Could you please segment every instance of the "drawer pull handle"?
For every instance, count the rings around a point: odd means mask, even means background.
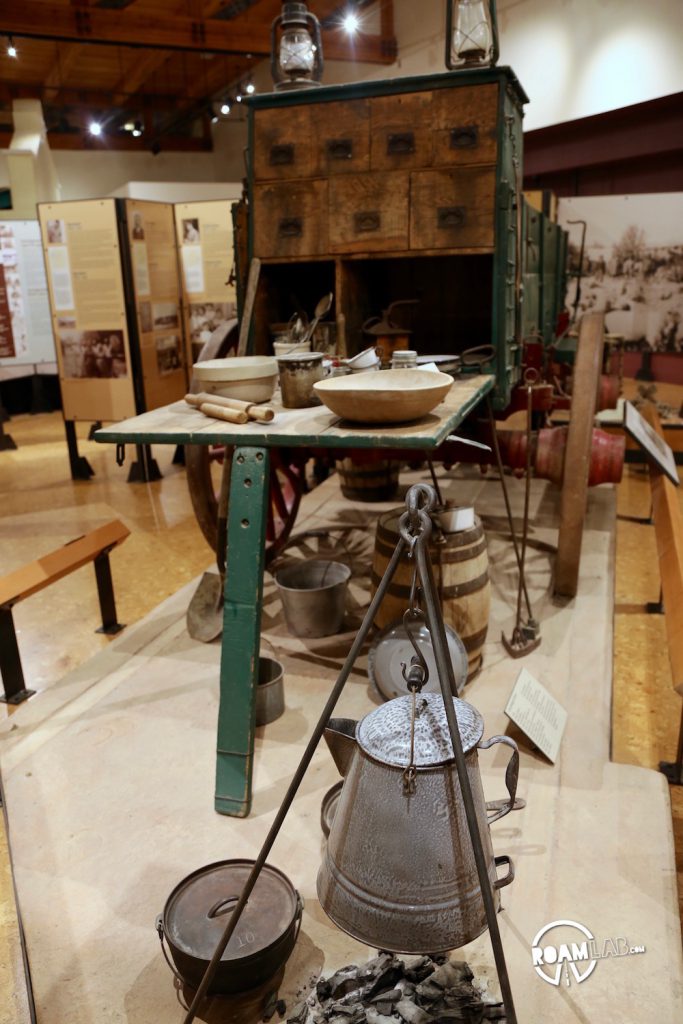
[[[278,230],[278,236],[288,238],[300,238],[303,234],[303,223],[301,217],[292,217],[288,218],[283,218],[279,221]]]
[[[269,161],[271,166],[285,166],[294,164],[295,152],[295,148],[294,144],[279,144],[271,146]]]
[[[437,228],[444,229],[461,228],[465,223],[466,219],[466,208],[462,206],[455,206],[453,207],[442,207],[437,209]]]
[[[353,156],[353,140],[346,138],[339,139],[329,139],[326,143],[327,156],[332,160],[350,160]]]
[[[452,129],[450,133],[450,149],[467,149],[477,147],[479,140],[479,130],[478,125],[472,125],[458,126]]]
[[[415,152],[415,137],[413,132],[389,133],[387,141],[387,155],[408,155]]]
[[[366,212],[359,212],[354,214],[354,230],[356,234],[373,232],[379,230],[381,226],[381,214],[377,211],[370,211]]]

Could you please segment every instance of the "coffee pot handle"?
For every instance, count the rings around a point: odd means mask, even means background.
[[[489,825],[508,814],[514,808],[519,771],[519,754],[516,742],[507,736],[499,735],[479,743],[479,749],[488,749],[496,743],[501,743],[511,748],[513,752],[508,763],[505,775],[505,780],[510,799],[502,807],[498,809],[487,819]]]

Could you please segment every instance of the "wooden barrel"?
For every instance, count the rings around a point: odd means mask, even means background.
[[[337,464],[342,494],[350,500],[361,502],[377,502],[394,500],[398,489],[400,462],[395,460],[357,461],[351,458],[345,458]]]
[[[486,540],[480,519],[475,515],[474,526],[464,531],[445,534],[435,528],[430,547],[430,555],[439,592],[444,619],[460,636],[467,651],[469,664],[468,682],[481,670],[483,647],[487,633],[490,607],[490,586]],[[401,619],[408,605],[413,568],[413,563],[404,555],[401,560],[388,590],[375,618],[375,623],[380,629]],[[372,592],[374,593],[398,541],[398,522],[405,509],[399,508],[380,515],[377,525],[372,573]]]

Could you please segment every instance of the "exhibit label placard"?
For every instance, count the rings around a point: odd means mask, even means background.
[[[677,486],[679,486],[680,482],[674,454],[669,445],[645,419],[631,402],[624,401],[624,429],[643,450],[651,461]]]
[[[44,250],[65,420],[115,421],[135,415],[136,410],[115,199],[38,204],[38,209]]]
[[[56,359],[39,221],[0,221],[0,365],[12,366],[54,363]]]
[[[180,258],[185,319],[187,354],[190,370],[202,347],[217,327],[236,316],[236,292],[234,284],[229,283],[234,261],[232,211],[232,200],[210,200],[175,205],[176,232]]]
[[[186,364],[183,339],[180,277],[176,253],[174,211],[173,204],[127,198],[124,202],[131,258],[130,262],[136,312],[146,411],[182,399],[187,390]]]
[[[532,742],[552,763],[556,762],[567,719],[567,712],[539,681],[535,679],[527,669],[523,668],[520,672],[505,709],[505,713],[528,737]]]

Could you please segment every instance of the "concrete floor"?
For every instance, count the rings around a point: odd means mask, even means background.
[[[159,448],[155,452],[165,478],[152,485],[127,485],[127,466],[116,468],[112,450],[81,439],[81,452],[88,457],[97,475],[87,484],[70,481],[61,417],[57,415],[15,418],[9,426],[20,450],[0,455],[0,513],[4,543],[0,549],[0,573],[7,572],[116,515],[129,525],[133,534],[112,557],[114,581],[119,580],[119,620],[133,623],[209,565],[211,555],[199,532],[191,510],[182,469],[170,466],[171,451]],[[644,615],[642,604],[657,597],[658,583],[652,528],[620,519],[618,525],[613,708],[613,759],[654,768],[660,759],[674,757],[681,702],[671,689],[662,620]],[[108,646],[109,640],[92,632],[97,624],[97,600],[92,569],[88,566],[19,606],[15,613],[26,676],[39,691],[50,687],[72,668]],[[20,949],[3,834],[0,838],[0,1024],[20,1024],[29,1019],[21,991]],[[647,476],[629,468],[617,494],[619,515],[646,515],[649,509]],[[679,894],[683,889],[683,791],[672,791],[679,871]]]

